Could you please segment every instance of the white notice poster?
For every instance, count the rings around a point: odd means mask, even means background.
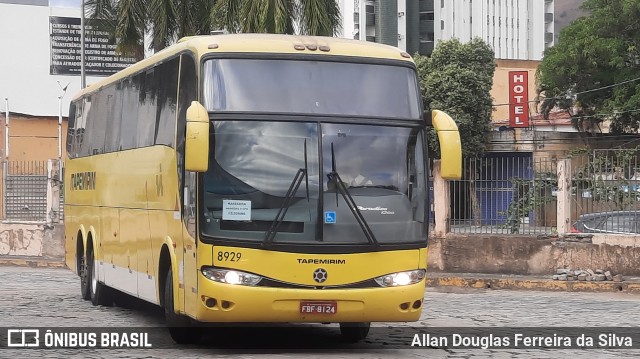
[[[223,200],[223,207],[222,218],[223,220],[238,221],[251,221],[251,201],[235,200]]]

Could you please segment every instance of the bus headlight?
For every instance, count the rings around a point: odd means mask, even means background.
[[[384,287],[399,286],[403,286],[417,283],[424,279],[426,271],[423,268],[418,270],[407,271],[401,272],[393,273],[382,276],[375,278],[375,280],[379,285]]]
[[[262,277],[257,275],[240,271],[235,270],[221,269],[210,267],[203,267],[201,271],[204,276],[213,281],[221,283],[225,283],[235,285],[241,285],[254,286],[259,283]]]

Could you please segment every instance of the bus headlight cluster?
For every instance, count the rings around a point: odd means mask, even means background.
[[[375,278],[375,281],[381,286],[386,287],[399,286],[403,286],[417,283],[424,279],[426,271],[423,268],[418,270],[407,271],[401,272],[393,273],[382,276]]]
[[[262,277],[257,275],[240,271],[235,270],[221,269],[210,267],[203,267],[201,271],[204,276],[211,280],[217,282],[230,284],[237,285],[241,285],[254,286],[259,283]]]

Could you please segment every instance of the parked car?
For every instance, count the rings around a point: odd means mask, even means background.
[[[572,230],[573,233],[600,233],[623,234],[635,234],[640,233],[640,211],[611,211],[609,212],[591,213],[581,215],[573,225]]]

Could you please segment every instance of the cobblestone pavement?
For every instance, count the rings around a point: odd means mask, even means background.
[[[551,326],[594,327],[638,326],[640,322],[640,296],[617,293],[583,293],[452,289],[427,289],[424,313],[419,323],[379,325],[388,329],[372,330],[366,341],[354,345],[340,344],[337,327],[333,325],[307,325],[291,328],[286,327],[279,333],[274,334],[272,330],[256,329],[239,331],[237,336],[244,341],[242,350],[225,348],[225,343],[207,344],[157,349],[0,349],[0,358],[199,358],[203,356],[221,358],[252,358],[259,357],[282,358],[423,358],[554,358],[558,357],[601,358],[638,357],[640,350],[560,349],[460,349],[410,348],[412,336],[402,326],[433,327],[547,327]],[[90,327],[163,327],[163,313],[156,307],[140,303],[131,303],[126,307],[95,307],[80,298],[78,278],[68,270],[18,267],[0,267],[0,327],[57,327],[61,326]],[[291,343],[310,340],[317,349],[299,349]],[[163,343],[173,343],[165,329],[157,329]],[[271,341],[277,342],[276,349],[264,350],[262,345]]]

